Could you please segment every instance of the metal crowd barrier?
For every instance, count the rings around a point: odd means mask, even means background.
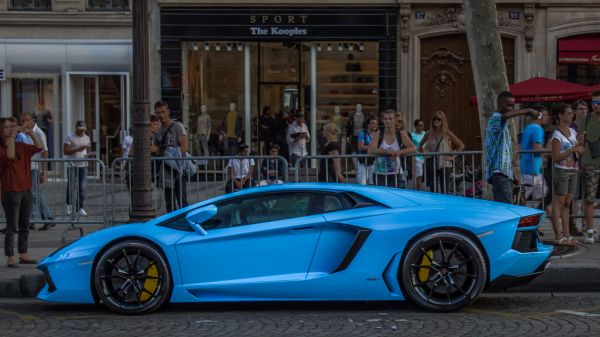
[[[217,156],[207,156],[203,157],[152,157],[152,197],[154,208],[158,215],[210,198],[243,188],[278,183],[289,182],[288,175],[288,163],[283,157],[261,156],[233,156],[229,157]],[[111,165],[111,209],[111,223],[120,223],[128,221],[131,208],[131,181],[132,171],[131,158],[116,158]],[[231,181],[227,168],[230,161],[241,162],[245,160],[254,160],[254,167],[251,178],[246,185],[237,187]],[[277,173],[272,172],[270,179],[260,170],[266,166]],[[188,172],[179,173],[180,170]]]
[[[62,243],[66,242],[68,231],[78,231],[81,237],[85,228],[100,225],[104,228],[108,223],[106,171],[102,161],[94,159],[59,159],[42,159],[33,161],[36,170],[32,170],[32,209],[30,221],[37,229],[57,226],[62,228]],[[0,223],[5,224],[6,220],[3,208],[0,208]],[[39,174],[43,166],[44,178]]]

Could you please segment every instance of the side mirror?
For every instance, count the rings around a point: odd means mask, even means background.
[[[198,234],[203,235],[207,235],[206,229],[205,231],[200,224],[214,216],[217,212],[217,207],[213,205],[208,205],[188,212],[186,216],[186,220],[190,225]]]

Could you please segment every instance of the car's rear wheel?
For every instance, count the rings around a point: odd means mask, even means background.
[[[398,275],[407,296],[419,306],[428,310],[440,312],[456,311],[472,303],[477,298],[484,288],[487,277],[486,261],[478,245],[470,238],[464,234],[457,232],[444,230],[429,233],[415,240],[408,248],[404,258]]]
[[[157,309],[167,301],[170,295],[172,285],[170,271],[165,260],[160,251],[153,246],[143,241],[122,241],[107,249],[97,261],[94,271],[94,284],[97,295],[101,302],[110,309],[119,313],[134,314],[146,313]]]

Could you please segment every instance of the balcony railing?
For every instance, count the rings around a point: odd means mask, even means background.
[[[129,11],[130,7],[129,4],[129,0],[87,0],[87,10],[92,11]]]
[[[52,0],[10,0],[8,8],[10,10],[20,10],[41,11],[52,11]]]

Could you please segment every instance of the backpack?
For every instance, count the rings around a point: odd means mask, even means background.
[[[402,141],[401,132],[402,131],[397,130],[396,133],[396,139],[399,145],[399,147],[401,150],[404,146]],[[380,134],[380,136],[378,140],[377,148],[381,148],[380,147],[384,139],[383,135],[385,134],[385,130],[384,128],[380,128],[379,136]]]

